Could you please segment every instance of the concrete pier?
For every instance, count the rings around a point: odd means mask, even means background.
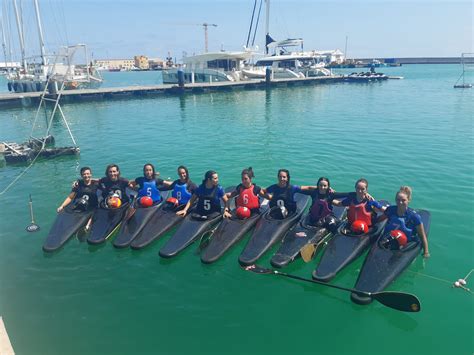
[[[275,87],[303,85],[313,85],[334,83],[344,81],[343,76],[338,76],[285,79],[274,79],[269,82],[262,80],[256,80],[229,82],[199,83],[186,84],[182,87],[174,84],[168,84],[148,86],[134,86],[111,88],[85,89],[77,90],[63,90],[61,102],[65,103],[108,100],[117,99],[130,99],[142,97],[149,97],[163,95],[175,95],[225,91],[265,89]],[[0,94],[0,107],[21,107],[36,106],[39,102],[42,92],[33,92],[29,93],[10,93]],[[52,98],[56,98],[53,94],[48,96]]]

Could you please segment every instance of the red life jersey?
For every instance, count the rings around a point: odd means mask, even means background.
[[[260,202],[258,196],[254,194],[254,185],[252,185],[248,188],[243,188],[243,185],[240,189],[239,195],[236,198],[236,206],[239,207],[246,207],[252,210],[253,209],[258,209],[260,206]]]
[[[352,202],[350,206],[349,205],[348,216],[348,220],[351,225],[354,221],[359,220],[365,222],[369,228],[372,224],[372,214],[371,212],[367,212],[365,207],[367,202],[364,202],[356,205],[355,206]]]
[[[314,203],[310,210],[310,213],[313,221],[318,221],[322,218],[332,213],[332,211],[329,207],[328,202],[326,199],[317,199]]]

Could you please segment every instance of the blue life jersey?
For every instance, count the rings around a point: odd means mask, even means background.
[[[416,234],[416,230],[418,225],[422,224],[421,216],[412,209],[408,208],[406,212],[403,216],[398,216],[397,211],[397,206],[390,206],[385,210],[384,214],[388,219],[387,223],[384,230],[384,233],[388,233],[393,230],[401,230],[407,237],[408,241],[416,241],[418,238]]]
[[[140,177],[136,179],[135,180],[139,188],[138,191],[138,198],[146,196],[151,197],[153,201],[153,203],[157,203],[161,201],[162,198],[158,189],[158,184],[163,180],[159,179],[153,179],[149,180],[144,177]]]
[[[176,198],[178,201],[179,205],[186,204],[190,199],[192,195],[192,194],[188,189],[188,185],[187,183],[183,184],[179,185],[181,184],[175,183],[172,192],[172,197]]]

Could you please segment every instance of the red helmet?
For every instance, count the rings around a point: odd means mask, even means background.
[[[179,203],[178,199],[177,199],[173,197],[169,197],[166,201],[168,203],[176,207],[176,205],[177,207]]]
[[[245,219],[250,217],[251,216],[251,212],[249,208],[245,207],[238,207],[236,210],[236,214],[239,219]]]
[[[145,207],[149,207],[153,205],[153,201],[151,197],[147,196],[144,196],[140,198],[139,202],[141,206]]]
[[[407,237],[403,231],[399,230],[392,230],[390,233],[390,237],[391,237],[397,241],[399,246],[401,247],[406,245],[408,241],[407,238]]]
[[[358,234],[364,234],[368,232],[368,226],[366,222],[359,220],[357,220],[352,223],[351,228],[352,232]]]

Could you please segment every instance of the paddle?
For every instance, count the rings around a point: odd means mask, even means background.
[[[314,257],[322,245],[326,244],[328,239],[333,235],[329,233],[316,243],[309,243],[303,246],[300,250],[300,254],[305,263],[307,263],[311,261]]]
[[[40,230],[40,226],[38,225],[34,222],[33,207],[32,198],[30,193],[29,198],[29,204],[31,220],[31,224],[26,227],[26,231],[31,232],[35,232]]]
[[[400,311],[409,312],[420,312],[421,306],[419,299],[416,296],[411,294],[393,291],[385,291],[372,293],[330,284],[315,280],[300,277],[275,270],[262,267],[254,264],[246,267],[242,266],[245,270],[260,274],[273,274],[312,283],[323,285],[329,287],[352,292],[364,296],[368,296],[386,306]]]
[[[196,254],[198,254],[204,249],[208,246],[211,240],[212,236],[216,230],[219,225],[219,222],[215,227],[211,229],[204,232],[200,239],[200,241],[197,249],[196,250]]]

